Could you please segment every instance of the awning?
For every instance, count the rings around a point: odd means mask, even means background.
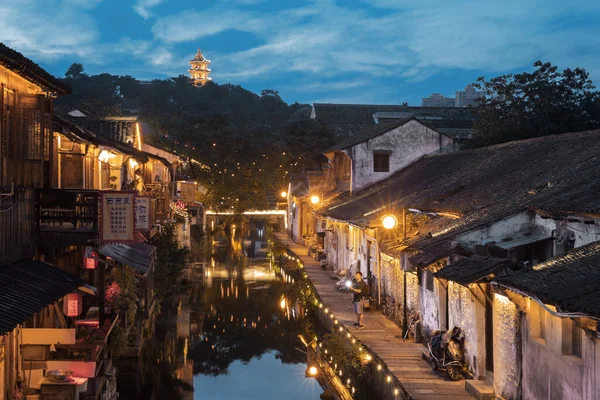
[[[77,289],[81,292],[95,296],[99,295],[98,294],[98,292],[97,288],[88,284],[85,284],[81,286]]]
[[[437,278],[444,279],[466,285],[477,282],[490,275],[501,271],[512,266],[512,261],[509,259],[478,256],[477,255],[462,259],[443,268],[434,274]]]
[[[504,237],[487,240],[482,244],[492,243],[499,247],[504,249],[508,249],[517,247],[541,241],[546,240],[551,238],[550,234],[543,232],[525,232]]]
[[[51,265],[38,261],[25,260],[8,266],[0,267],[0,335],[9,332],[30,317],[42,310],[47,306],[56,302],[66,295],[75,291],[86,283],[83,279],[67,273]]]
[[[139,242],[140,243],[124,244],[107,244],[100,247],[99,253],[132,268],[143,275],[145,275],[152,269],[156,256],[156,247],[148,244]]]

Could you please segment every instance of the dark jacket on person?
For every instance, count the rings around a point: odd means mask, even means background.
[[[353,287],[355,289],[361,290],[360,291],[360,293],[356,292],[354,292],[353,297],[353,302],[358,302],[365,298],[369,297],[369,288],[365,281],[361,280],[360,282],[354,282]]]

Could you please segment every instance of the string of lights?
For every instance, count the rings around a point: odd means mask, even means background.
[[[401,392],[397,380],[382,360],[366,346],[335,316],[334,312],[327,307],[311,284],[312,291],[310,295],[314,309],[323,316],[322,320],[330,327],[330,333],[338,335],[346,340],[360,355],[362,365],[372,364],[377,374],[383,374],[386,383],[392,386],[390,389],[395,397],[399,397]],[[324,356],[324,359],[334,371],[341,378],[345,376],[343,367],[340,361],[335,359],[327,347],[326,340],[323,338],[314,337],[315,342]],[[295,263],[302,269],[304,269],[304,264],[300,257],[288,250],[282,256],[286,259]],[[357,392],[350,377],[345,380],[347,387],[353,395]],[[309,366],[309,372],[313,367],[317,370],[312,370],[311,375],[317,375],[319,369],[315,366]],[[303,271],[303,276],[307,281],[307,275]],[[282,273],[285,277],[285,272],[282,267]]]

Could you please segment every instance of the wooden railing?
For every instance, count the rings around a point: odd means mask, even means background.
[[[156,199],[156,204],[155,211],[157,219],[165,219],[169,215],[170,211],[170,202],[172,201],[174,188],[172,183],[153,183],[151,184],[145,184],[146,191],[142,194],[145,195],[150,196]]]
[[[37,227],[38,231],[60,231],[98,233],[99,203],[99,192],[92,190],[64,189],[38,189],[36,205],[37,213]]]

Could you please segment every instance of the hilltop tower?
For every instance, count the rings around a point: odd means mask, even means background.
[[[199,48],[194,59],[189,61],[189,63],[191,66],[188,71],[190,74],[192,79],[195,86],[202,86],[206,84],[206,82],[213,79],[208,76],[211,71],[211,69],[207,66],[212,62],[205,58]]]

